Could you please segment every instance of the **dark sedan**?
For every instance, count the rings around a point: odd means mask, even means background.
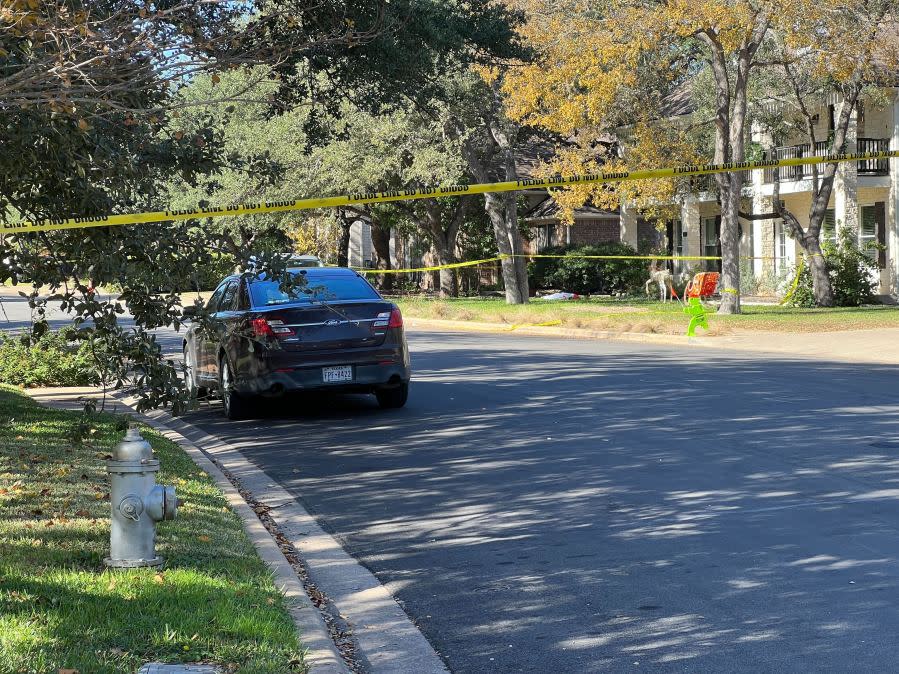
[[[382,408],[400,408],[406,403],[411,373],[409,356],[400,309],[380,296],[364,277],[350,269],[324,267],[288,270],[289,278],[278,281],[249,273],[231,276],[221,282],[205,307],[212,320],[192,323],[183,344],[187,383],[201,395],[208,391],[219,391],[225,413],[231,419],[243,418],[249,413],[253,396],[274,396],[293,391],[332,391],[374,393]]]

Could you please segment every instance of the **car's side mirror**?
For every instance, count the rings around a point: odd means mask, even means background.
[[[198,306],[187,306],[183,307],[182,314],[184,318],[189,319],[194,319],[198,314]]]

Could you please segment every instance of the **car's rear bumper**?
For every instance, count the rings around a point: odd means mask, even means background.
[[[411,374],[409,355],[405,340],[400,333],[379,346],[367,348],[300,352],[285,350],[247,350],[238,357],[234,385],[236,391],[246,394],[276,394],[297,391],[333,390],[338,391],[371,391],[386,386],[395,386],[409,381]],[[323,369],[336,366],[349,366],[352,370],[352,380],[332,383],[324,381]]]
[[[386,386],[398,385],[409,381],[411,374],[410,367],[400,363],[392,364],[351,364],[353,376],[351,381],[332,383],[323,382],[323,367],[306,367],[286,368],[264,374],[239,379],[236,383],[236,391],[247,394],[276,394],[300,391],[322,391],[367,392]]]

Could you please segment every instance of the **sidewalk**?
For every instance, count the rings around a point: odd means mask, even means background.
[[[866,330],[802,333],[762,332],[704,338],[697,338],[696,343],[709,348],[759,352],[832,361],[879,364],[899,365],[899,328],[882,328]]]

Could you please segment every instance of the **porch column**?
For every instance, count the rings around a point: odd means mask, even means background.
[[[841,162],[838,166],[834,187],[835,216],[838,229],[848,229],[852,234],[853,240],[858,241],[859,221],[859,212],[857,194],[858,185],[857,162]],[[846,149],[847,154],[857,152],[857,111],[853,109],[847,130]]]
[[[349,265],[355,267],[370,267],[372,245],[370,224],[364,220],[360,219],[354,222],[351,226],[350,235],[349,256]]]
[[[746,225],[754,228],[753,245],[753,254],[757,259],[753,260],[753,269],[756,276],[767,277],[773,277],[775,269],[775,220],[755,220]],[[772,212],[772,198],[756,192],[753,197],[753,214]]]
[[[701,256],[700,206],[698,201],[688,198],[681,207],[681,226],[683,234],[683,255],[688,256]],[[703,268],[702,261],[691,260],[680,266],[685,270],[695,270]]]
[[[743,236],[741,240],[741,254],[752,258],[749,265],[742,266],[740,270],[751,267],[753,275],[757,278],[768,272],[773,270],[773,260],[766,260],[760,258],[770,257],[773,253],[773,222],[769,220],[759,221],[741,221]],[[757,168],[750,173],[750,181],[752,188],[752,200],[750,213],[755,214],[771,212],[772,198],[764,196],[765,188],[765,178],[766,170]],[[762,125],[754,121],[752,125],[752,136],[754,141],[767,150],[774,146],[773,137]],[[764,253],[763,237],[766,230],[769,230],[767,243],[772,252]]]
[[[635,250],[639,251],[638,232],[638,214],[633,204],[629,204],[623,200],[620,203],[619,227],[620,225],[620,241],[630,246]]]
[[[884,284],[890,295],[899,296],[899,158],[889,158],[889,172],[890,189],[886,209],[887,257]],[[890,149],[899,149],[899,91],[896,96],[892,103],[892,127]]]

